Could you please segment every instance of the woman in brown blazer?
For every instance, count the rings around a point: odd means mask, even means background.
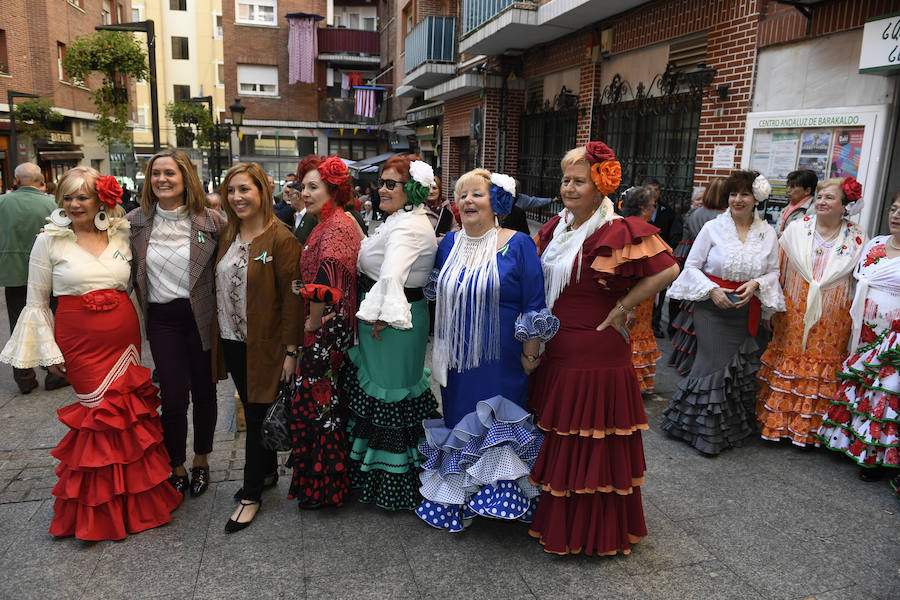
[[[212,449],[217,416],[216,386],[210,370],[210,332],[214,291],[214,263],[220,231],[226,226],[221,213],[206,208],[205,195],[193,164],[182,151],[168,149],[154,155],[147,164],[139,208],[130,211],[127,216],[131,226],[132,279],[157,372],[162,404],[161,424],[172,471],[169,482],[183,496],[189,486],[185,466],[189,403],[193,401],[193,461],[191,471],[190,496],[199,496],[208,489],[210,477],[208,456]]]
[[[302,339],[304,316],[303,304],[292,291],[292,282],[298,279],[300,245],[288,230],[274,215],[272,194],[267,183],[267,175],[257,163],[235,165],[227,173],[223,184],[226,194],[224,206],[229,221],[216,260],[216,318],[213,322],[213,350],[218,378],[223,379],[230,372],[245,410],[247,429],[243,488],[235,495],[241,501],[224,528],[229,533],[239,531],[250,524],[261,506],[261,492],[266,487],[272,487],[277,480],[277,454],[261,445],[261,424],[275,397],[280,380],[291,380],[295,373],[298,344]]]

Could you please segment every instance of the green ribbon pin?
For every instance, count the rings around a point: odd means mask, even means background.
[[[202,244],[203,242],[204,244],[206,239],[203,231],[198,231],[198,242]]]
[[[264,251],[258,256],[253,259],[253,260],[262,262],[264,264],[268,262],[270,262],[274,259],[272,257],[268,255],[267,251]]]

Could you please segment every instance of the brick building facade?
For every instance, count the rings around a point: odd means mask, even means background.
[[[539,2],[500,2],[496,9],[479,2],[461,2],[449,12],[457,20],[456,61],[442,79],[438,77],[439,59],[433,62],[434,79],[407,77],[406,95],[415,99],[407,114],[414,114],[420,105],[440,105],[441,152],[439,165],[447,194],[455,180],[464,171],[477,165],[519,176],[529,193],[552,195],[559,175],[558,162],[565,150],[592,139],[608,140],[623,160],[624,186],[637,184],[647,175],[662,181],[665,199],[679,207],[693,189],[738,168],[758,164],[759,152],[751,156],[747,133],[751,116],[778,98],[779,90],[768,84],[770,73],[759,73],[760,58],[767,52],[796,53],[805,59],[809,44],[825,44],[835,35],[845,62],[842,86],[864,91],[839,103],[822,97],[796,100],[796,107],[882,106],[896,123],[894,77],[858,75],[852,63],[859,60],[859,40],[865,19],[900,11],[897,0],[824,0],[802,10],[770,0],[667,0],[620,2],[614,10],[606,2],[546,0]],[[809,56],[806,77],[836,76]],[[872,174],[868,182],[878,204],[887,185]],[[894,155],[886,143],[881,162]],[[775,75],[788,67],[772,66]]]
[[[0,191],[5,191],[12,182],[10,154],[16,153],[16,163],[31,161],[40,165],[48,181],[57,179],[64,170],[79,164],[95,167],[108,173],[109,157],[105,147],[98,142],[93,126],[95,114],[88,87],[73,84],[62,70],[59,62],[69,44],[78,36],[93,33],[95,26],[105,23],[126,22],[130,17],[130,0],[37,0],[26,2],[18,0],[0,0],[0,132]],[[47,138],[33,139],[25,135],[18,135],[17,148],[10,148],[8,90],[23,93],[35,94],[49,101],[65,118]],[[100,76],[95,74],[87,84],[92,88],[100,84]],[[18,97],[16,103],[26,100]]]

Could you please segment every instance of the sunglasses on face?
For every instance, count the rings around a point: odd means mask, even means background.
[[[377,182],[377,188],[386,187],[388,191],[393,191],[397,185],[402,185],[406,182],[390,179],[379,179]]]

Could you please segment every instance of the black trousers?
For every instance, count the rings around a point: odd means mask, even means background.
[[[243,499],[255,501],[260,501],[265,477],[277,472],[277,453],[263,447],[261,434],[262,424],[266,413],[271,404],[251,403],[247,402],[247,347],[245,343],[229,340],[221,340],[226,366],[231,375],[244,408],[246,421],[245,463],[244,470]]]
[[[187,416],[189,403],[193,401],[194,455],[203,455],[212,452],[217,415],[216,387],[212,377],[210,350],[204,351],[189,299],[178,299],[164,304],[149,304],[147,314],[147,337],[156,367],[161,395],[162,411],[161,420],[164,442],[170,457],[171,466],[183,465],[186,459],[186,443],[188,427]]]

